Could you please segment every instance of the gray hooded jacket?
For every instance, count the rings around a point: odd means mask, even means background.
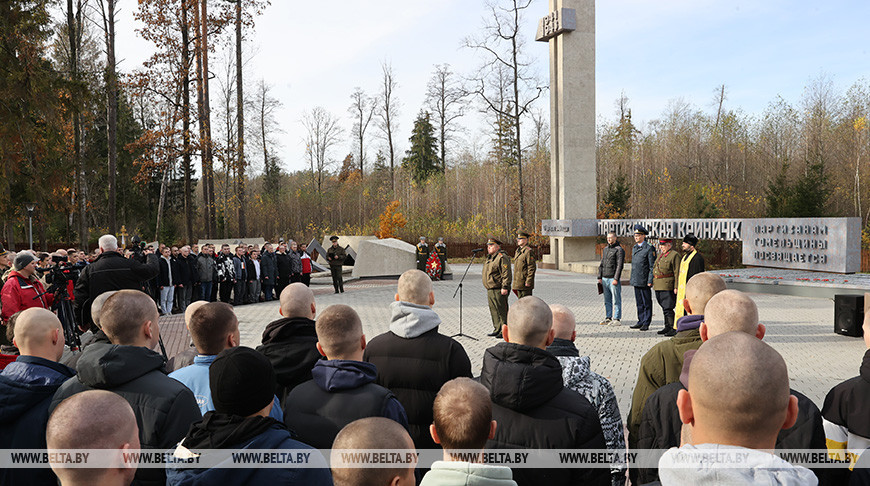
[[[718,486],[740,486],[754,484],[792,486],[814,486],[818,484],[818,479],[810,470],[800,466],[795,466],[767,452],[735,446],[715,444],[701,444],[697,446],[685,445],[680,448],[673,448],[664,453],[659,462],[659,475],[662,485],[714,484]],[[725,462],[710,462],[711,457],[723,458],[736,466],[730,468]],[[707,460],[694,460],[693,454],[703,455]]]

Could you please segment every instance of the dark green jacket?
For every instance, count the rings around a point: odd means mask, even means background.
[[[327,251],[327,261],[331,267],[341,267],[344,263],[347,257],[345,249],[339,245],[334,247],[331,245]]]
[[[536,268],[535,259],[529,245],[522,248],[518,247],[513,262],[514,267],[513,272],[513,284],[512,288],[518,290],[526,290],[534,288],[534,279]]]
[[[510,258],[506,255],[504,251],[500,250],[497,253],[487,256],[484,262],[482,274],[482,279],[484,287],[489,290],[494,289],[502,289],[511,290],[511,271]]]

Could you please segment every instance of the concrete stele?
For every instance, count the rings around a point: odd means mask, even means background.
[[[376,239],[362,240],[358,252],[358,259],[354,266],[352,275],[356,278],[365,277],[393,277],[398,276],[408,270],[416,268],[416,255],[414,245],[394,238]]]

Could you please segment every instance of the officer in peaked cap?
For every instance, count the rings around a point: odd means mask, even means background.
[[[535,259],[533,252],[529,245],[529,233],[522,231],[517,233],[517,247],[513,261],[513,292],[520,298],[531,295],[533,291],[536,266]]]
[[[511,287],[511,272],[510,259],[501,248],[502,243],[493,237],[487,241],[487,253],[482,272],[483,284],[487,291],[488,302],[494,329],[489,335],[498,339],[502,339],[502,326],[506,325],[508,309],[508,297]]]
[[[647,229],[640,224],[635,224],[634,238],[636,243],[632,248],[632,268],[630,282],[634,289],[638,320],[631,328],[644,331],[648,330],[652,317],[652,295],[651,288],[653,284],[653,268],[656,257],[656,250],[646,240],[648,233]]]

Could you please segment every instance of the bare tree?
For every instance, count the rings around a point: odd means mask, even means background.
[[[449,64],[436,65],[427,87],[427,95],[426,102],[429,109],[434,115],[433,119],[436,130],[439,132],[440,156],[443,172],[446,172],[446,141],[455,130],[451,123],[465,114],[463,102],[467,94],[461,87],[454,74],[450,69]]]
[[[85,196],[84,167],[81,146],[82,137],[81,108],[79,102],[73,102],[72,106],[73,116],[73,162],[75,169],[75,200],[77,204],[79,223],[79,247],[88,250],[88,231]],[[67,22],[66,26],[68,39],[68,55],[70,71],[69,75],[73,84],[78,84],[80,79],[79,73],[82,41],[84,28],[83,17],[83,9],[88,1],[76,0],[67,0],[66,18]]]
[[[117,12],[117,0],[99,0],[106,50],[106,61],[105,74],[107,93],[107,116],[108,174],[108,232],[112,234],[116,233],[116,190],[117,154],[117,93],[118,87],[115,52],[115,16]]]
[[[483,102],[486,108],[500,117],[508,118],[514,126],[518,174],[518,204],[519,224],[523,225],[525,218],[524,198],[522,170],[521,121],[536,100],[541,96],[543,89],[537,78],[531,71],[530,62],[523,53],[522,13],[532,5],[532,0],[487,0],[489,15],[484,19],[483,34],[466,38],[464,42],[465,46],[483,53],[487,59],[472,79],[468,91],[478,96]],[[508,100],[501,100],[490,92],[487,78],[493,75],[500,75],[500,68],[505,68],[509,74],[511,88]],[[500,3],[508,5],[504,7]]]
[[[381,131],[382,135],[388,146],[390,167],[391,189],[394,193],[396,188],[395,179],[395,149],[393,141],[393,134],[398,128],[396,119],[399,113],[398,110],[399,103],[395,97],[394,90],[399,86],[395,80],[391,65],[384,62],[382,65],[382,83],[377,113],[378,119],[378,127]]]
[[[353,128],[355,140],[358,146],[359,172],[361,178],[364,174],[364,167],[365,153],[364,148],[365,134],[377,107],[376,100],[366,95],[362,89],[357,87],[351,96],[352,102],[348,109],[349,113],[354,117],[354,123]]]
[[[201,181],[203,198],[204,229],[206,237],[212,238],[216,231],[213,172],[212,150],[209,97],[208,49],[208,23],[207,0],[194,0],[194,21],[197,94],[197,104],[199,127],[199,139],[202,173]]]
[[[283,104],[271,94],[272,87],[261,78],[258,84],[254,101],[257,132],[257,142],[262,150],[264,167],[265,181],[264,193],[276,198],[279,188],[277,178],[279,174],[278,159],[275,155],[270,153],[270,149],[278,143],[274,139],[274,135],[284,131],[279,127],[275,117],[275,111]]]
[[[238,212],[238,229],[240,237],[247,236],[246,211],[245,178],[244,137],[244,104],[242,63],[242,0],[236,0],[236,35],[235,39],[236,45],[236,86],[237,104],[236,109],[238,134],[236,147],[237,155],[237,184]]]
[[[316,188],[318,199],[318,206],[321,213],[319,220],[322,221],[323,199],[323,186],[330,169],[335,162],[329,156],[333,147],[340,143],[343,129],[338,125],[339,119],[321,107],[315,107],[310,111],[303,114],[303,124],[307,132],[306,145],[306,153],[309,163],[312,177]]]
[[[184,190],[183,198],[185,222],[185,239],[188,244],[193,242],[193,212],[192,175],[193,169],[191,155],[190,110],[190,69],[191,65],[189,44],[190,38],[188,16],[189,0],[181,0],[181,70],[180,77],[182,85],[182,166]]]

